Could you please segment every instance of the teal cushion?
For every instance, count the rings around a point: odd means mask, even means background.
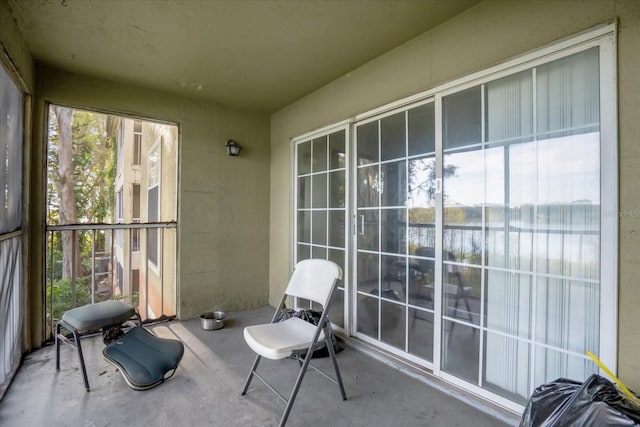
[[[111,343],[103,349],[103,355],[105,359],[119,368],[128,385],[132,388],[138,390],[144,390],[156,386],[173,375],[184,353],[184,344],[177,340],[158,338],[143,327],[139,326],[133,328],[126,334]],[[168,377],[164,376],[171,371]]]
[[[63,321],[76,328],[79,332],[83,332],[121,324],[132,318],[135,314],[135,309],[128,305],[118,301],[110,300],[80,307],[69,310],[64,313],[62,317]]]

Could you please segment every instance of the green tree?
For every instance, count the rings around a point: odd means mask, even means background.
[[[59,106],[51,106],[49,124],[47,203],[47,224],[112,223],[114,197],[113,190],[116,171],[116,137],[120,121],[118,117],[93,112],[76,110]],[[90,276],[85,275],[91,271],[92,232],[76,232],[75,237],[76,257],[75,288],[71,282],[73,232],[49,234],[47,265],[47,278],[48,318],[52,321],[71,306],[73,300],[77,306],[91,302]],[[105,233],[95,233],[97,250],[104,250]]]

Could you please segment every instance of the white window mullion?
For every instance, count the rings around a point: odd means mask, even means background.
[[[382,258],[381,254],[382,248],[382,220],[381,197],[378,195],[377,217],[378,215],[378,251],[377,255],[378,259],[378,292],[377,296],[378,310],[378,323],[377,328],[378,332],[377,337],[378,341],[382,341],[382,264]],[[378,189],[382,185],[384,185],[384,180],[382,176],[382,172],[381,163],[382,159],[381,140],[382,136],[381,121],[377,121],[377,125],[378,129],[377,133],[378,137],[378,162],[377,166],[378,172]]]
[[[484,352],[484,334],[485,286],[485,272],[486,265],[484,249],[486,245],[482,243],[481,247],[480,278],[481,294],[480,301],[479,338],[478,377],[477,385],[482,388],[484,380],[483,372]],[[482,185],[483,199],[481,217],[481,241],[486,243],[486,208],[487,195],[486,174],[487,170],[485,161],[483,166],[484,176]],[[486,111],[485,107],[486,85],[481,85],[481,142],[483,154],[483,159],[486,159],[486,132],[485,125]],[[508,242],[508,229],[505,229],[505,242]],[[505,256],[509,256],[507,252]],[[505,182],[507,178],[505,175]]]
[[[531,304],[530,305],[532,322],[531,327],[531,340],[532,342],[530,352],[531,356],[530,371],[530,389],[535,383],[535,376],[536,358],[537,350],[536,346],[537,326],[537,285],[537,261],[538,245],[537,233],[538,229],[537,222],[533,221],[532,234],[532,249],[534,255],[532,261]],[[533,140],[536,145],[538,140],[537,131],[537,77],[536,68],[532,68],[532,80],[533,124],[532,128],[533,134]],[[533,217],[537,219],[538,213],[538,203],[536,202],[533,207]],[[537,154],[534,160],[536,164],[536,170],[539,170],[539,160]],[[536,181],[536,194],[538,184]]]
[[[600,197],[601,217],[600,232],[600,277],[600,339],[599,358],[612,372],[617,373],[617,320],[618,246],[618,173],[617,122],[616,41],[614,32],[601,41],[599,54],[600,80],[600,93],[601,173],[600,182],[601,188]]]
[[[434,375],[441,376],[442,321],[443,273],[442,263],[443,213],[443,186],[436,184],[435,204],[436,208],[435,217],[436,221],[435,242],[434,279],[434,326],[433,335],[434,339],[433,346],[433,369]],[[443,177],[443,133],[442,94],[437,94],[434,101],[435,117],[435,158],[436,182],[442,183]]]

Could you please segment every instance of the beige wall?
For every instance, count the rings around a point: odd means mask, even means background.
[[[67,73],[49,68],[36,68],[36,106],[41,116],[45,101],[77,107],[138,116],[176,123],[180,126],[178,223],[179,236],[178,316],[183,319],[197,316],[204,311],[214,308],[229,310],[258,306],[266,303],[268,294],[268,260],[269,118],[266,114],[228,109],[213,103],[188,99],[172,95]],[[42,135],[37,135],[33,145],[34,157],[31,170],[34,195],[43,195],[42,181],[43,159]],[[226,157],[224,145],[228,138],[236,139],[243,147],[240,157]],[[42,203],[41,199],[33,202]]]
[[[284,289],[290,269],[291,236],[290,193],[282,190],[290,187],[290,138],[326,125],[350,118],[357,114],[441,84],[613,19],[619,18],[618,52],[620,187],[620,211],[640,210],[640,192],[636,189],[640,178],[640,126],[637,113],[640,108],[640,2],[634,0],[520,1],[490,1],[483,2],[440,26],[381,56],[274,114],[271,119],[271,179],[270,270],[270,303],[274,305]],[[620,220],[619,349],[618,373],[623,381],[636,390],[640,389],[640,323],[636,314],[640,305],[640,218],[625,217]]]

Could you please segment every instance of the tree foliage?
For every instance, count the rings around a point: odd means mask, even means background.
[[[74,191],[74,198],[78,222],[87,223],[111,223],[113,214],[113,186],[116,171],[115,132],[119,118],[89,111],[73,110],[73,119],[71,125],[71,131]],[[56,172],[59,167],[60,131],[58,122],[56,118],[56,111],[64,107],[55,107],[52,111],[49,122],[48,181],[48,206],[47,219],[49,224],[57,224],[60,220],[60,205],[59,178]]]
[[[115,138],[119,124],[119,117],[86,111],[74,110],[66,107],[51,106],[48,125],[48,140],[47,223],[51,225],[81,223],[112,223],[114,196],[113,192],[116,170],[116,147]],[[73,253],[71,231],[49,234],[47,264],[47,294],[54,311],[47,314],[50,319],[55,319],[72,306],[71,266]],[[77,232],[75,236],[76,254],[76,268],[75,296],[76,306],[90,303],[90,280],[92,249],[105,250],[105,233]]]

